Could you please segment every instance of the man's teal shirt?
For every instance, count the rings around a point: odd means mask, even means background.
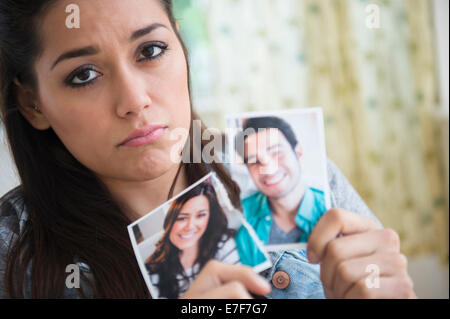
[[[262,243],[267,245],[273,220],[267,196],[258,192],[242,200],[243,211],[245,218],[250,225],[254,230]],[[326,211],[325,197],[323,191],[316,189],[307,187],[299,206],[295,220],[297,225],[302,230],[300,242],[307,242],[313,228],[320,218]],[[257,246],[247,229],[244,227],[240,227],[235,238],[242,264],[254,267],[267,260],[263,253]]]
[[[324,192],[318,189],[306,187],[304,194],[299,206],[295,220],[302,233],[301,234],[300,242],[307,242],[313,228],[320,218],[326,211]],[[270,208],[267,196],[259,192],[258,192],[242,200],[243,211],[245,218],[248,222],[255,230],[260,240],[267,244],[272,226],[273,218]]]

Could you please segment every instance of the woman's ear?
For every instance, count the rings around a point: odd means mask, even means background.
[[[16,86],[16,97],[18,104],[19,110],[25,118],[35,129],[40,130],[46,130],[50,128],[50,124],[45,116],[40,109],[40,107],[36,101],[35,94],[33,90],[22,85],[16,77],[13,82]]]

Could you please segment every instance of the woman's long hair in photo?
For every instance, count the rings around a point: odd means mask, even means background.
[[[45,131],[40,131],[33,128],[20,112],[13,80],[17,76],[22,84],[38,89],[37,77],[33,65],[43,48],[37,31],[44,14],[57,0],[0,0],[0,109],[9,145],[21,182],[19,189],[23,196],[28,214],[28,219],[21,233],[18,228],[8,250],[4,283],[11,298],[23,298],[27,282],[31,284],[31,298],[63,298],[65,294],[66,266],[79,260],[89,265],[92,276],[87,277],[82,274],[82,278],[96,298],[146,298],[150,296],[137,263],[127,231],[127,225],[132,222],[126,215],[102,182],[88,169],[73,157],[51,128]],[[234,205],[240,208],[239,187],[231,179],[223,165],[219,163],[208,164],[184,164],[188,183],[193,184],[213,169],[224,184]],[[166,12],[187,56],[186,49],[176,28],[176,22],[173,15],[171,0],[159,0]],[[200,147],[200,152],[209,141],[203,141],[199,147],[192,142],[192,124],[191,134],[186,147],[194,154],[193,149]],[[76,288],[81,297],[86,297],[88,292]],[[176,177],[167,198],[172,198]],[[192,120],[199,119],[193,111]],[[0,207],[1,212],[8,208]],[[31,273],[26,272],[31,266]],[[202,133],[205,128],[202,124]]]
[[[198,244],[198,255],[194,264],[199,264],[199,271],[210,260],[214,258],[218,250],[218,245],[221,241],[225,241],[234,237],[236,231],[228,228],[228,220],[222,208],[219,204],[216,193],[213,186],[209,182],[204,182],[174,200],[171,204],[164,222],[164,234],[158,242],[156,246],[155,251],[146,262],[147,269],[153,274],[157,274],[159,278],[159,289],[160,297],[164,297],[173,299],[179,297],[179,285],[176,276],[180,275],[184,276],[184,270],[181,264],[179,256],[180,251],[170,240],[170,234],[177,219],[185,203],[191,199],[200,196],[206,196],[209,203],[209,220],[205,231]]]

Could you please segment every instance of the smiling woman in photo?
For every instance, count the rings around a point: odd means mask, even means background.
[[[205,264],[213,258],[229,264],[238,264],[240,260],[237,248],[233,238],[236,232],[228,227],[227,217],[218,202],[215,190],[209,182],[204,182],[174,200],[171,204],[164,222],[164,234],[156,245],[156,249],[146,262],[146,266],[150,274],[152,284],[158,287],[161,297],[176,298],[186,291]]]

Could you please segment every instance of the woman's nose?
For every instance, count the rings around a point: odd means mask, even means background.
[[[186,230],[190,230],[194,228],[195,228],[195,222],[193,218],[189,218],[186,223],[185,228]]]
[[[123,118],[133,114],[135,115],[140,113],[143,109],[147,108],[152,104],[152,100],[149,94],[148,83],[140,72],[135,70],[131,67],[122,67],[118,73],[115,90],[117,98],[116,101],[116,111],[119,117]]]

